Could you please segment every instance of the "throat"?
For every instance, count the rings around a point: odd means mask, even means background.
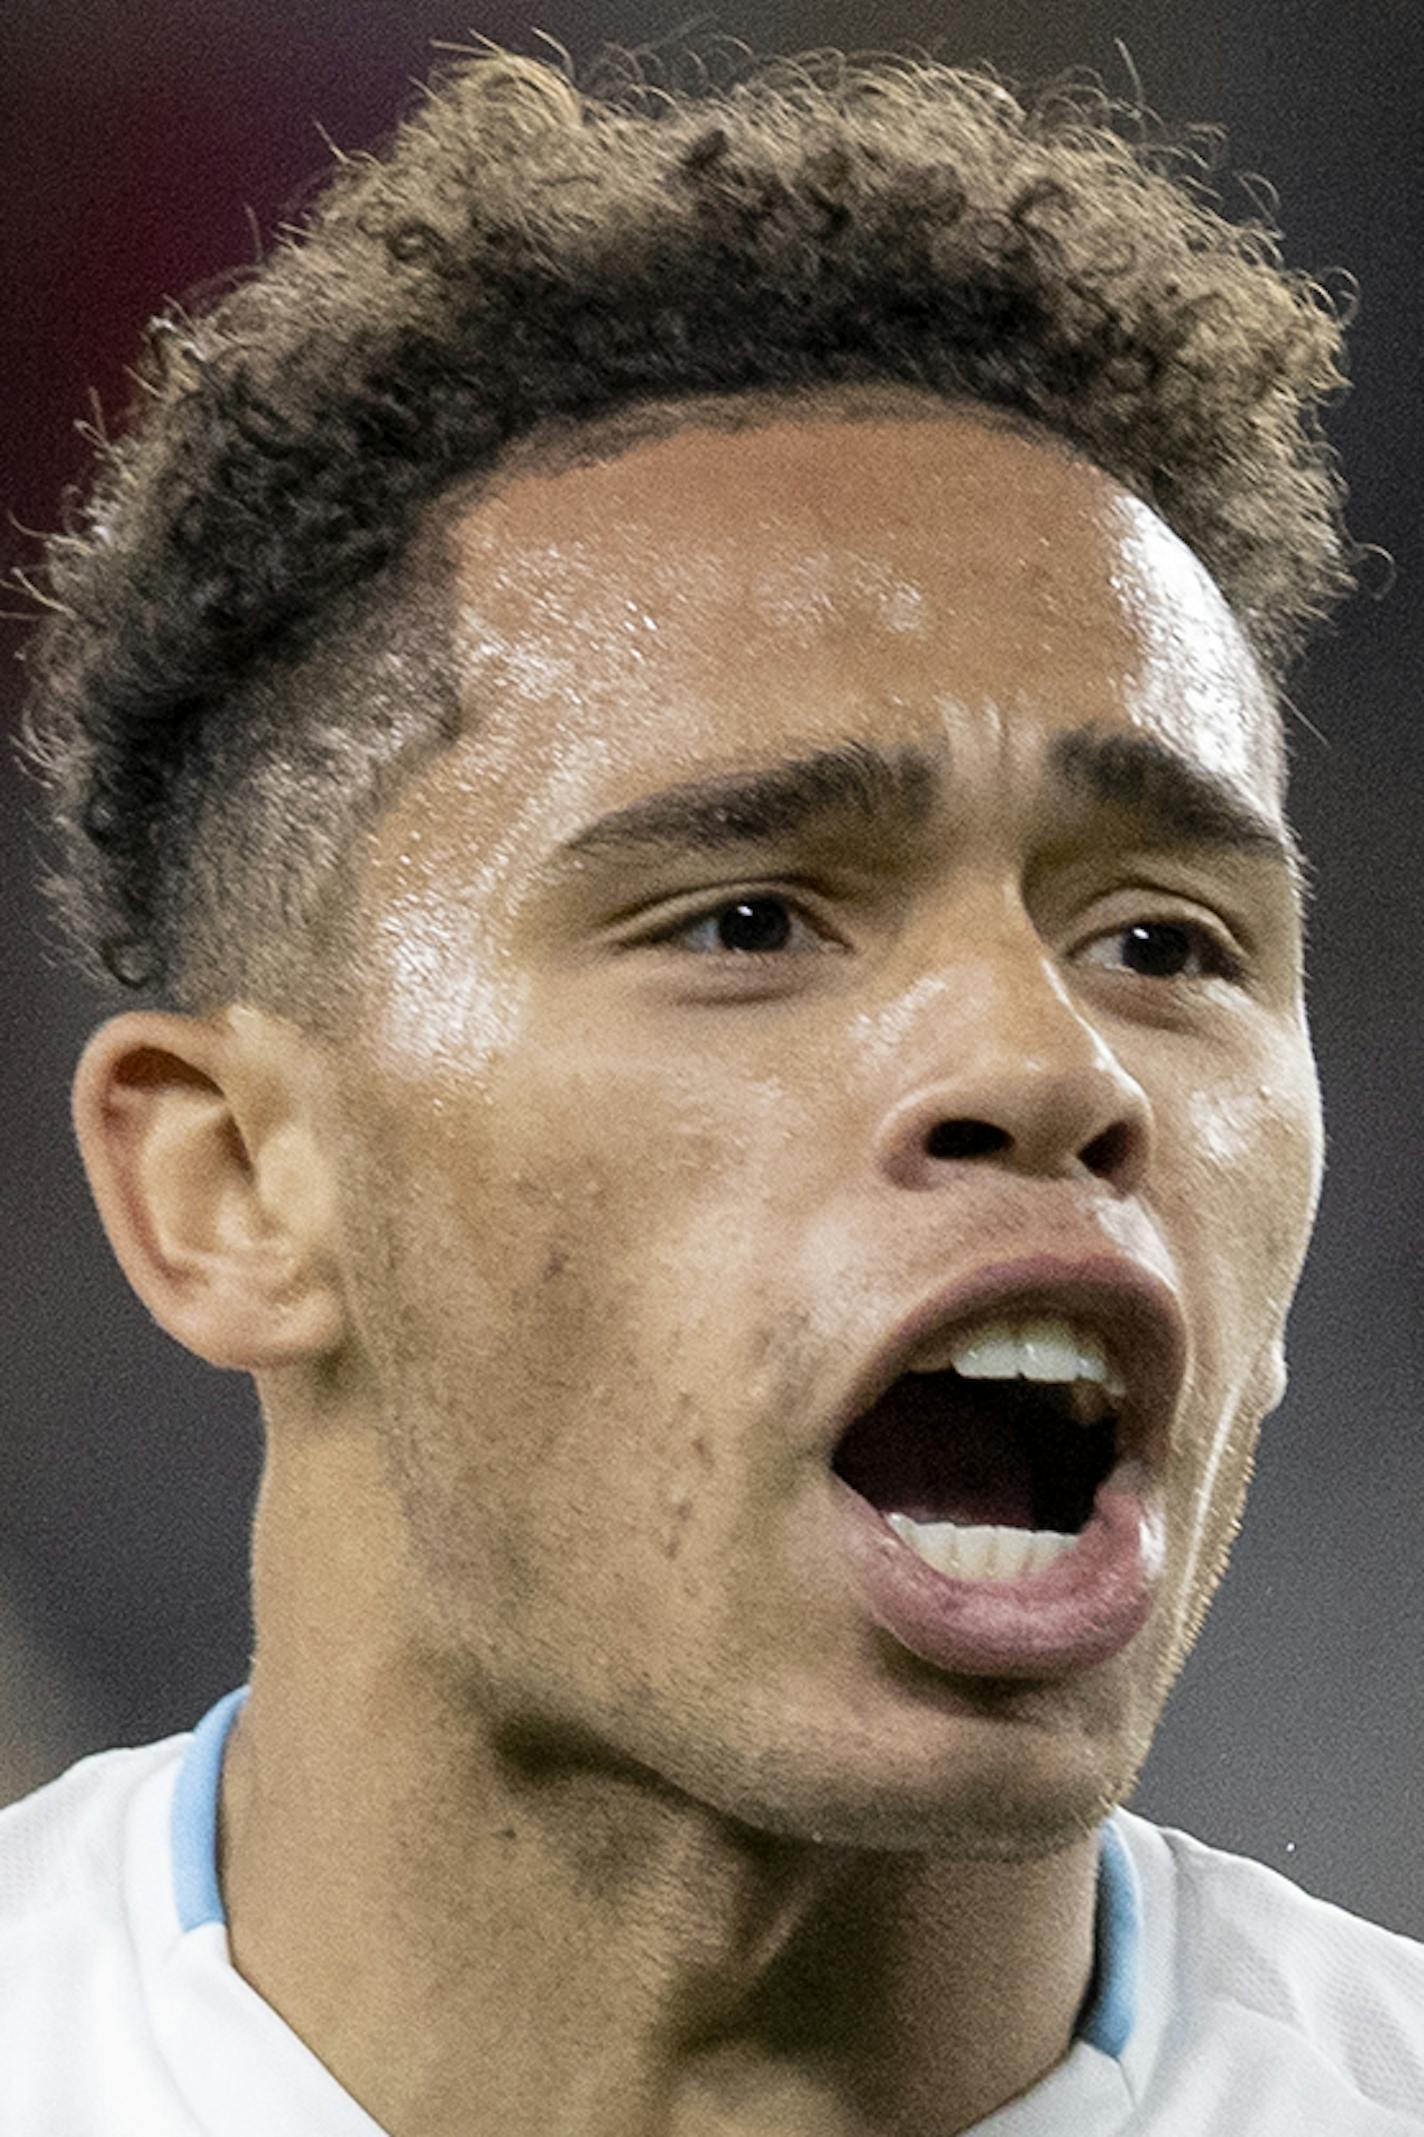
[[[947,1418],[940,1376],[904,1376],[850,1432],[836,1457],[836,1472],[882,1514],[900,1513],[919,1523],[1028,1528],[1035,1527],[1035,1468],[1025,1437],[1013,1427],[1000,1392],[983,1383],[961,1382],[956,1386],[952,1418]]]

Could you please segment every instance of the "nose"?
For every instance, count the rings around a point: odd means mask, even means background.
[[[895,1098],[876,1138],[876,1161],[883,1176],[898,1186],[921,1191],[943,1185],[964,1163],[1002,1168],[1019,1175],[1104,1184],[1120,1195],[1136,1190],[1145,1176],[1151,1149],[1152,1117],[1149,1098],[1068,993],[1056,969],[1037,946],[1033,957],[1017,957],[936,985],[916,1027],[895,1051],[898,1064],[919,1062],[912,1088]]]

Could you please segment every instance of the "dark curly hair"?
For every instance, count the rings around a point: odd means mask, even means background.
[[[1345,387],[1342,316],[1320,284],[1285,267],[1269,221],[1227,221],[1204,177],[1215,128],[1167,141],[1158,122],[1074,73],[1022,100],[988,72],[893,56],[762,61],[680,91],[606,55],[583,90],[565,69],[487,48],[436,80],[385,156],[344,158],[302,228],[200,318],[174,310],[152,325],[133,421],[100,455],[90,492],[47,546],[23,752],[44,783],[64,858],[46,886],[86,969],[199,1012],[242,997],[315,1024],[330,1005],[359,840],[410,766],[452,741],[463,719],[448,632],[451,508],[541,441],[628,443],[665,404],[892,382],[994,407],[1056,434],[1153,507],[1205,562],[1278,693],[1312,623],[1355,583],[1340,475],[1318,411]]]

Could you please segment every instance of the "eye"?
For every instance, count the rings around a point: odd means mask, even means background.
[[[1245,976],[1246,964],[1214,931],[1201,923],[1172,918],[1144,918],[1126,924],[1098,937],[1093,945],[1126,943],[1125,967],[1139,977],[1163,980],[1198,980],[1216,976],[1238,984]],[[1191,971],[1180,969],[1195,958],[1201,969]]]
[[[696,951],[737,955],[745,957],[775,955],[789,950],[799,932],[805,939],[801,949],[825,947],[826,937],[810,928],[804,916],[788,898],[776,894],[759,893],[731,898],[704,912],[681,921],[654,939]]]

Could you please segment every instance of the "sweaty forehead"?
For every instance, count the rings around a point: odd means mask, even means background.
[[[700,707],[732,750],[744,741],[737,725],[779,715],[784,724],[849,687],[932,712],[942,701],[1025,709],[1068,725],[1099,717],[1149,727],[1225,776],[1276,789],[1280,776],[1278,725],[1268,690],[1235,619],[1204,566],[1153,510],[1068,446],[950,406],[913,403],[771,417],[736,429],[694,421],[582,465],[521,468],[463,515],[457,530],[460,655],[482,721],[496,704],[512,719],[527,711],[547,738],[551,716],[568,747],[615,718],[629,735],[655,721],[661,747],[676,748],[668,697],[675,691],[686,744]]]
[[[837,571],[840,592],[854,602],[867,565],[896,565],[918,577],[970,584],[1000,571],[1028,532],[1035,554],[1020,558],[1045,590],[1066,581],[1054,539],[1077,522],[1080,540],[1107,478],[1055,442],[1039,443],[972,417],[945,411],[933,417],[786,415],[736,430],[694,422],[585,465],[521,472],[476,506],[462,525],[460,545],[470,581],[495,593],[523,588],[589,594],[597,584],[638,577],[666,598],[695,583],[702,600],[733,599],[772,610],[758,595],[767,569],[796,583],[807,558]]]

